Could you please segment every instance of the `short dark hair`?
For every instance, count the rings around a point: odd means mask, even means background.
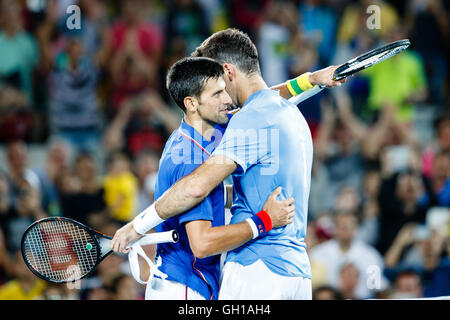
[[[184,104],[184,98],[190,96],[199,97],[205,86],[207,81],[212,78],[218,78],[222,76],[224,72],[221,64],[209,58],[203,57],[186,57],[178,61],[169,69],[166,80],[166,87],[175,103],[184,111],[186,111]]]
[[[258,52],[256,47],[247,34],[239,30],[232,28],[227,29],[215,33],[205,40],[191,55],[195,57],[208,57],[213,59],[223,65],[225,63],[230,63],[234,65],[239,69],[247,74],[258,73],[260,74],[260,70],[258,56]]]

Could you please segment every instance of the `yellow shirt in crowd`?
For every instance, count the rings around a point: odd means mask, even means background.
[[[107,175],[104,181],[105,201],[112,212],[112,217],[120,221],[128,222],[134,217],[137,205],[138,182],[136,177],[130,172],[125,172],[115,175]]]
[[[30,291],[24,291],[20,284],[19,280],[11,280],[5,284],[0,287],[0,300],[32,300],[40,297],[43,293],[46,287],[45,281],[41,280],[36,280],[34,285]]]

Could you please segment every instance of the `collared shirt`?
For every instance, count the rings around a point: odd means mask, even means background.
[[[207,299],[217,299],[219,288],[220,266],[220,254],[200,259],[195,257],[191,249],[185,227],[186,222],[197,220],[210,220],[213,227],[225,224],[225,214],[224,207],[225,203],[223,182],[221,183],[198,205],[183,213],[167,220],[155,228],[157,232],[175,229],[179,232],[179,242],[173,243],[157,244],[157,256],[161,256],[162,262],[160,270],[168,275],[167,279],[182,283],[197,291]],[[217,126],[210,141],[206,141],[201,134],[182,120],[181,126],[173,132],[166,144],[161,158],[155,192],[155,199],[157,199],[178,180],[194,171],[200,164],[207,160],[220,140],[226,126]]]
[[[282,192],[279,198],[284,199],[291,197],[295,199],[295,214],[293,223],[281,228],[273,229],[266,235],[250,241],[227,253],[227,261],[233,261],[247,266],[260,258],[271,271],[284,276],[299,276],[311,278],[310,265],[304,240],[306,235],[308,202],[310,187],[313,148],[311,134],[306,121],[296,106],[280,96],[278,91],[267,89],[254,92],[245,103],[241,110],[233,116],[221,141],[212,155],[221,155],[233,160],[238,164],[238,168],[233,174],[233,205],[231,209],[232,217],[230,224],[243,221],[262,209],[265,202],[272,191],[281,186]]]

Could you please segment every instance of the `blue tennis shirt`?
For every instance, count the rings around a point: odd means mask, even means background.
[[[247,100],[241,110],[232,117],[220,143],[214,151],[213,156],[222,155],[238,163],[238,168],[233,174],[233,205],[231,209],[232,216],[231,223],[240,223],[262,209],[266,200],[273,190],[281,186],[282,192],[279,198],[284,199],[291,197],[295,199],[295,214],[293,223],[281,228],[273,229],[266,235],[250,241],[228,253],[226,261],[234,261],[243,265],[250,265],[260,258],[272,272],[285,276],[299,276],[311,278],[311,272],[304,239],[306,235],[308,204],[313,153],[313,146],[310,130],[303,116],[296,106],[280,96],[278,91],[268,89],[255,92]]]
[[[195,220],[207,220],[212,221],[212,226],[220,226],[225,224],[225,213],[224,209],[225,201],[225,194],[223,183],[221,183],[198,205],[186,212],[166,220],[155,228],[157,232],[175,229],[179,232],[179,242],[173,243],[157,244],[157,256],[161,257],[163,263],[158,269],[168,275],[167,279],[182,283],[197,291],[207,299],[217,299],[219,288],[220,266],[220,254],[201,259],[195,257],[190,247],[184,223]],[[204,139],[202,135],[191,126],[182,121],[180,127],[172,133],[165,146],[159,165],[159,170],[155,190],[155,199],[157,199],[179,179],[189,174],[208,158],[221,139],[226,126],[216,126],[210,142]]]

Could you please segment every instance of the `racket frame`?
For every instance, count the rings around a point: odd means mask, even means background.
[[[408,48],[410,45],[410,41],[407,39],[403,39],[401,40],[395,41],[377,48],[373,49],[362,54],[346,62],[341,65],[336,69],[332,78],[335,82],[343,79],[362,70],[372,66],[401,52]],[[296,105],[317,94],[327,87],[323,85],[316,85],[315,87],[304,92],[297,96],[292,97],[288,100],[292,103]],[[394,51],[386,55],[386,56],[374,63],[367,64],[359,68],[351,70],[351,72],[343,72],[349,68],[353,65],[366,59],[383,52],[395,49],[396,48],[403,48],[399,51]]]
[[[27,228],[22,237],[21,242],[21,250],[23,259],[27,266],[33,274],[44,280],[55,283],[66,283],[75,282],[91,275],[96,269],[99,264],[108,256],[114,251],[110,250],[106,253],[102,255],[100,243],[98,238],[104,238],[112,241],[112,237],[92,229],[79,222],[69,218],[63,217],[47,217],[34,222]],[[26,257],[25,248],[25,243],[26,237],[29,232],[34,229],[35,226],[48,221],[65,221],[71,223],[84,230],[91,236],[94,241],[97,259],[95,264],[90,271],[80,277],[76,279],[70,280],[62,280],[52,279],[47,277],[36,270],[31,264]]]

